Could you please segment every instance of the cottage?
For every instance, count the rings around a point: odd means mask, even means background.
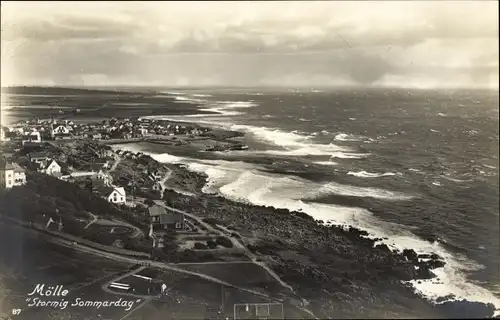
[[[60,176],[61,174],[61,166],[54,160],[52,160],[49,164],[44,170],[45,173],[49,175],[56,176]]]
[[[52,127],[52,135],[54,136],[58,134],[68,134],[70,133],[70,129],[67,127],[63,125],[60,125],[56,127]]]
[[[91,139],[98,140],[102,139],[102,137],[101,133],[95,131],[91,131],[86,134],[86,137]]]
[[[6,128],[5,128],[2,126],[0,126],[0,141],[10,141],[10,137],[6,136],[6,132],[7,132]]]
[[[126,202],[126,193],[124,188],[122,187],[114,187],[112,191],[107,197],[108,202],[115,203],[125,204]]]
[[[167,211],[164,207],[158,205],[154,205],[149,208],[149,214],[151,223],[154,227],[158,227],[164,229],[170,229],[183,230],[185,227],[185,218],[183,214],[178,212]]]
[[[14,185],[14,166],[6,161],[5,159],[1,159],[0,162],[0,188],[11,189]]]
[[[40,164],[46,161],[47,161],[48,157],[46,153],[44,152],[34,152],[29,154],[30,161],[33,162]]]
[[[14,171],[14,185],[17,186],[23,185],[26,184],[26,177],[25,170],[16,163],[13,163]]]
[[[23,138],[22,144],[24,145],[27,143],[42,143],[41,134],[39,131],[33,130],[25,135]]]
[[[153,190],[158,191],[163,191],[164,189],[163,185],[159,182],[157,182],[159,181],[155,182],[153,186]]]

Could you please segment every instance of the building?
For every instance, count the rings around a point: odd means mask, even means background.
[[[54,160],[53,159],[50,163],[44,170],[46,174],[54,176],[60,176],[61,174],[61,166]]]
[[[13,163],[14,171],[14,185],[16,186],[20,186],[26,184],[26,177],[25,170],[18,165],[17,163]]]
[[[14,166],[6,161],[5,159],[1,159],[0,162],[0,188],[9,189],[13,187],[14,185]]]
[[[42,141],[42,136],[40,132],[35,130],[31,131],[33,132],[30,132],[23,137],[22,144],[24,145],[28,143],[41,143]]]
[[[9,131],[5,128],[6,127],[0,126],[0,141],[10,141],[10,137],[7,135],[5,134]]]
[[[108,202],[120,204],[125,204],[126,202],[126,193],[124,188],[122,187],[114,187],[112,191],[108,196],[107,198]]]
[[[47,161],[48,159],[48,157],[46,153],[44,152],[33,152],[29,154],[30,161],[33,162],[40,164],[41,164]]]
[[[111,181],[111,176],[107,173],[101,170],[100,169],[96,176],[97,179],[103,181],[104,184],[106,185],[110,185]]]
[[[86,133],[86,137],[90,139],[98,140],[102,139],[102,137],[101,133],[95,131],[91,131]]]
[[[70,129],[67,127],[63,125],[58,125],[60,126],[54,127],[52,129],[52,136],[59,135],[63,135],[70,134]]]
[[[165,229],[169,229],[182,230],[185,228],[185,218],[183,214],[178,212],[168,211],[163,207],[158,205],[154,205],[149,208],[149,212],[150,220],[153,226],[157,228]]]
[[[161,191],[159,192],[163,191],[163,186],[160,182],[156,181],[158,182],[155,182],[152,188],[152,189],[156,191]]]

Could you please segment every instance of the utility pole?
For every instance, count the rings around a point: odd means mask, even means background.
[[[135,205],[135,191],[136,185],[135,178],[131,178],[133,179],[129,182],[129,186],[131,186],[132,192],[132,204]]]

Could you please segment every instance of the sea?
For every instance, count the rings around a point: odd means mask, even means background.
[[[422,281],[410,281],[416,292],[437,303],[449,300],[465,300],[495,304],[500,315],[499,140],[499,91],[463,90],[356,89],[352,88],[328,89],[221,89],[177,90],[153,88],[162,95],[177,100],[180,108],[186,104],[198,106],[201,114],[148,116],[154,118],[190,122],[244,132],[248,150],[223,152],[201,152],[197,154],[181,154],[137,144],[124,144],[115,147],[148,153],[159,162],[184,164],[188,169],[209,176],[203,192],[218,194],[232,200],[304,212],[325,223],[354,226],[369,232],[371,236],[379,238],[390,247],[398,249],[413,249],[419,253],[436,253],[446,260],[444,268],[432,270],[438,278]],[[206,111],[216,112],[207,116]]]
[[[237,201],[302,211],[325,223],[352,225],[370,232],[371,236],[385,238],[384,243],[396,249],[410,248],[420,253],[436,253],[445,259],[446,267],[434,270],[437,279],[410,282],[418,293],[433,301],[462,300],[493,303],[500,314],[499,156],[499,91],[371,89],[304,90],[280,89],[220,89],[216,90],[163,90],[162,94],[175,98],[179,103],[198,104],[201,113],[208,110],[219,112],[215,115],[151,116],[157,118],[191,122],[245,132],[249,150],[212,153],[211,158],[157,152],[151,153],[154,158],[162,162],[185,164],[188,169],[208,175],[205,192],[218,194]],[[143,146],[123,145],[121,147],[146,152]]]

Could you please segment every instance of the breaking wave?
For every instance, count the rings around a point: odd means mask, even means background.
[[[355,176],[357,177],[370,178],[374,178],[388,176],[394,176],[399,174],[391,172],[383,173],[371,173],[366,171],[362,171],[356,172],[350,171],[346,174],[349,175]]]
[[[334,140],[339,141],[361,141],[367,139],[364,137],[351,134],[339,133],[334,138]]]

